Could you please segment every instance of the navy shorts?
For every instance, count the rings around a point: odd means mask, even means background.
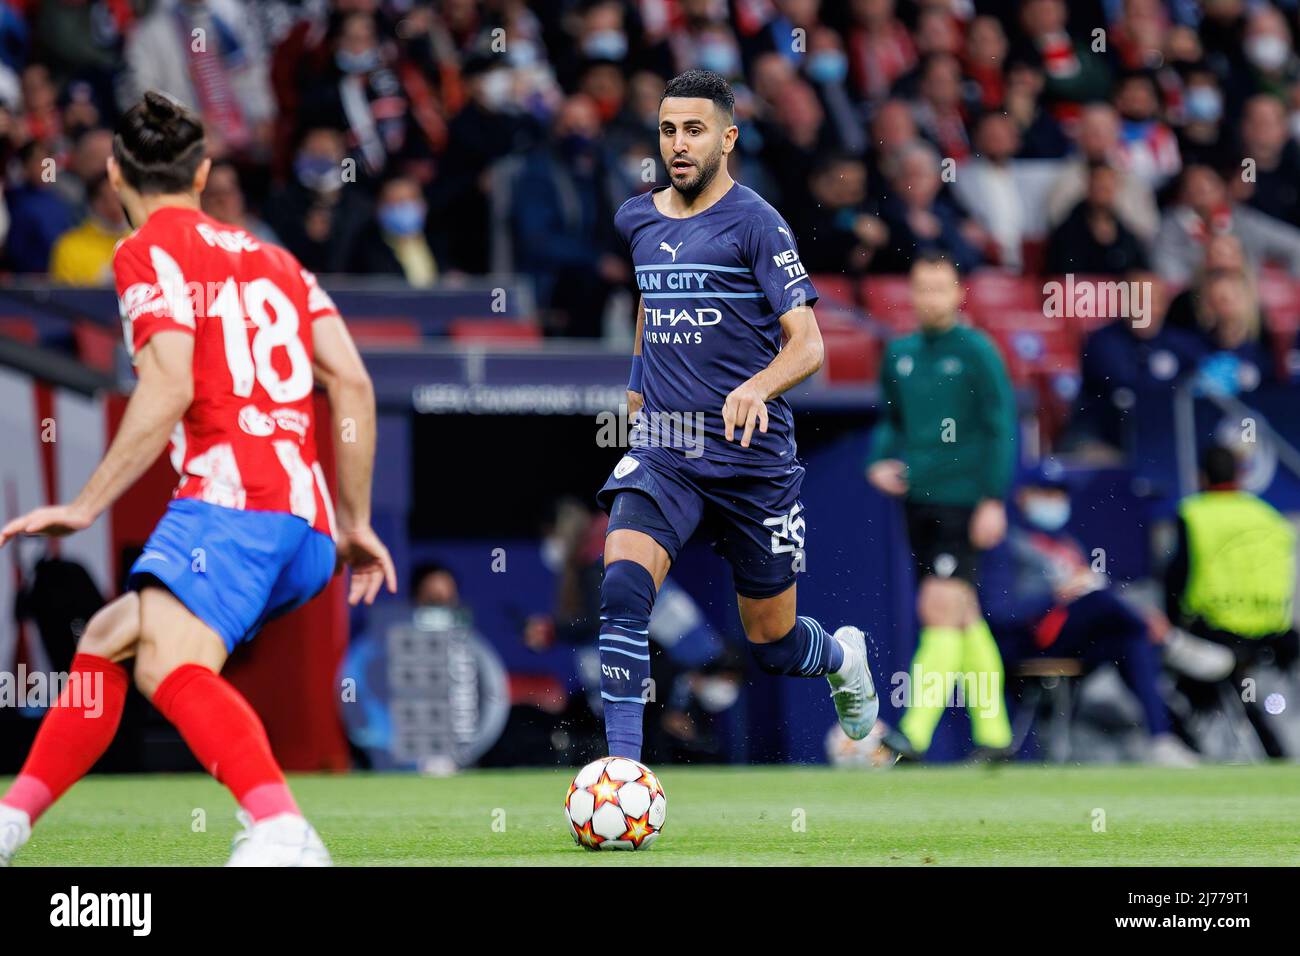
[[[609,530],[629,529],[648,533],[675,561],[683,545],[699,530],[732,568],[737,593],[748,598],[766,598],[785,592],[804,568],[805,511],[799,499],[805,468],[794,461],[775,466],[722,463],[687,457],[679,450],[657,447],[633,449],[621,459],[597,496],[600,506],[610,514]],[[637,497],[622,502],[625,492],[637,493]]]
[[[128,587],[134,591],[150,585],[162,585],[224,640],[227,651],[254,636],[267,620],[301,606],[325,588],[334,572],[336,553],[333,540],[314,529],[302,518],[286,513],[236,510],[193,499],[173,500],[129,572]]]

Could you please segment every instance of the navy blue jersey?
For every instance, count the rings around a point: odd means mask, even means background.
[[[737,429],[732,443],[726,441],[721,411],[728,393],[770,364],[782,346],[780,316],[794,308],[812,305],[819,297],[800,260],[793,234],[785,220],[753,190],[736,182],[720,200],[699,214],[681,220],[663,215],[654,204],[653,193],[641,194],[625,202],[615,215],[615,227],[628,245],[644,307],[642,350],[644,407],[641,426],[663,432],[662,422],[687,417],[702,428],[703,443],[687,441],[687,453],[708,460],[752,463],[790,461],[795,455],[792,413],[788,400],[780,396],[768,402],[769,430],[765,435],[755,431],[748,450],[739,445],[742,429]]]

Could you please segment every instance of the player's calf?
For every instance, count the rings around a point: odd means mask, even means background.
[[[61,795],[90,770],[111,744],[121,720],[128,683],[126,671],[118,660],[130,656],[139,634],[139,607],[135,594],[128,594],[110,603],[91,618],[78,646],[65,683],[54,706],[48,711],[22,769],[0,802],[0,863],[5,863],[30,834],[31,826]]]
[[[639,760],[641,755],[645,698],[650,676],[649,623],[656,592],[655,580],[650,571],[632,560],[616,560],[606,566],[602,585],[599,648],[601,671],[601,693],[609,754]]]

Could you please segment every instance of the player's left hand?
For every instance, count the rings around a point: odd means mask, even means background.
[[[1006,510],[1003,502],[995,499],[985,499],[977,506],[970,519],[969,534],[972,545],[979,550],[987,550],[997,546],[1005,536],[1007,528]]]
[[[394,565],[388,550],[371,528],[367,526],[353,531],[341,533],[337,545],[339,559],[352,570],[348,598],[349,605],[355,606],[363,600],[368,605],[372,605],[381,588],[386,585],[388,592],[396,595],[397,583]]]
[[[764,396],[759,388],[750,382],[745,382],[732,391],[725,400],[722,412],[725,429],[725,437],[728,442],[733,441],[737,427],[744,427],[740,443],[741,447],[748,448],[756,425],[761,433],[767,433],[769,420]]]
[[[61,537],[84,529],[93,523],[94,517],[70,505],[56,505],[39,508],[12,520],[0,530],[0,547],[4,546],[10,539],[20,535],[43,535],[51,537]]]

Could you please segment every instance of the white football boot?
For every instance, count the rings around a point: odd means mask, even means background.
[[[869,669],[865,636],[858,628],[846,625],[837,629],[833,636],[844,648],[845,663],[840,672],[831,674],[827,677],[832,689],[832,697],[840,724],[846,735],[854,740],[861,740],[869,734],[876,721],[879,710],[879,701]]]
[[[287,813],[274,816],[255,823],[241,811],[238,816],[245,829],[234,837],[231,857],[225,866],[234,867],[327,867],[333,864],[322,841],[312,826],[302,816]]]
[[[8,866],[17,850],[27,842],[31,835],[31,820],[26,812],[0,803],[0,867]]]

